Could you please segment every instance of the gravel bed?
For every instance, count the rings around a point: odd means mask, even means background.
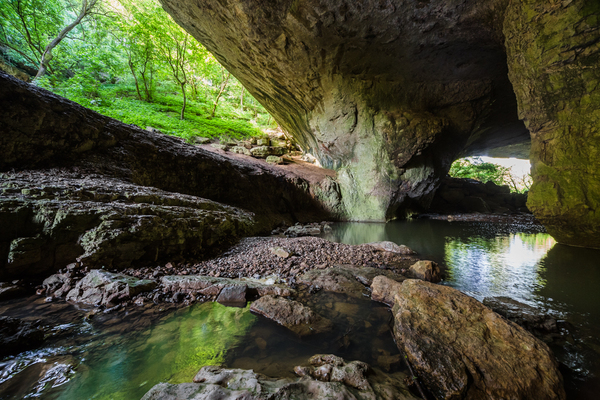
[[[282,281],[293,284],[296,276],[312,269],[330,267],[337,264],[347,264],[387,269],[400,273],[400,269],[407,268],[419,258],[378,250],[368,244],[358,245],[350,245],[332,242],[316,237],[284,238],[278,237],[250,237],[243,239],[237,244],[221,255],[212,259],[194,264],[189,263],[185,264],[168,263],[162,267],[130,269],[123,271],[129,275],[152,279],[164,275],[178,275],[195,274],[230,278],[249,277],[258,279],[273,275],[277,275]],[[291,252],[291,256],[287,258],[282,258],[272,253],[270,249],[275,247],[281,247]]]

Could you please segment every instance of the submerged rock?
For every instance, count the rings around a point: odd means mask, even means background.
[[[44,340],[44,331],[38,321],[32,322],[6,316],[0,316],[0,358],[34,348],[42,344]]]
[[[153,290],[156,286],[156,282],[149,280],[142,280],[122,274],[109,272],[101,270],[93,270],[77,283],[77,285],[67,295],[66,300],[98,306],[98,305],[113,306],[120,302],[125,301],[140,293]]]
[[[301,303],[280,297],[264,296],[252,303],[250,310],[276,322],[281,325],[289,329],[300,336],[316,334],[328,331],[333,328],[331,321],[323,317]]]
[[[394,332],[398,345],[405,353],[419,376],[434,395],[441,399],[513,399],[565,400],[563,380],[554,357],[548,346],[517,325],[506,320],[476,300],[452,288],[417,280],[405,280],[396,296],[393,311],[395,320]]]

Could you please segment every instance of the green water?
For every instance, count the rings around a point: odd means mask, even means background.
[[[82,312],[64,303],[58,304],[60,317],[72,318],[78,322],[63,325],[68,333],[55,340],[50,339],[44,348],[24,353],[0,363],[0,399],[42,398],[47,399],[139,399],[154,385],[160,382],[178,383],[191,381],[201,367],[207,365],[221,365],[229,367],[251,369],[269,376],[282,377],[294,377],[293,368],[306,363],[313,354],[334,353],[349,360],[361,360],[378,367],[378,356],[399,354],[390,330],[390,313],[387,307],[364,299],[356,299],[342,295],[320,292],[302,300],[319,313],[334,322],[334,331],[301,339],[288,330],[262,317],[253,315],[247,308],[226,307],[218,303],[204,303],[161,314],[152,305],[145,309],[95,315],[90,322],[82,322]],[[21,313],[36,312],[36,307],[49,308],[42,300],[34,298],[33,304],[26,305]],[[402,371],[402,366],[395,366],[390,372]]]

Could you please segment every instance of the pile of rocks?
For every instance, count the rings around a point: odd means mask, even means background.
[[[293,142],[280,133],[260,138],[252,137],[244,140],[222,139],[216,142],[209,138],[199,137],[194,138],[194,144],[201,145],[209,144],[213,148],[238,154],[242,154],[256,158],[264,159],[271,164],[284,164],[284,159],[282,155],[299,150]]]

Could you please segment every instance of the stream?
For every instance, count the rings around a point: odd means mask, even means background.
[[[61,301],[46,303],[39,296],[16,300],[0,308],[0,314],[9,309],[16,317],[42,312],[55,316],[57,326],[43,348],[0,360],[0,399],[40,398],[45,399],[138,399],[158,382],[189,382],[201,366],[215,364],[236,368],[246,368],[275,377],[293,377],[293,367],[305,363],[310,356],[320,353],[333,353],[349,360],[361,360],[392,374],[405,375],[404,366],[389,363],[390,356],[399,354],[390,331],[390,313],[387,307],[368,300],[323,292],[299,295],[315,310],[334,322],[335,328],[331,333],[301,339],[275,323],[250,313],[249,308],[226,307],[216,303],[196,304],[187,308],[152,305],[98,314]],[[550,236],[534,227],[471,222],[453,222],[420,219],[389,223],[337,223],[324,238],[348,244],[357,244],[386,240],[409,246],[425,258],[447,266],[445,283],[480,300],[489,297],[509,297],[565,321],[571,328],[564,332],[565,340],[551,346],[561,364],[568,400],[593,400],[600,391],[600,255],[600,251],[574,248],[556,244]]]

